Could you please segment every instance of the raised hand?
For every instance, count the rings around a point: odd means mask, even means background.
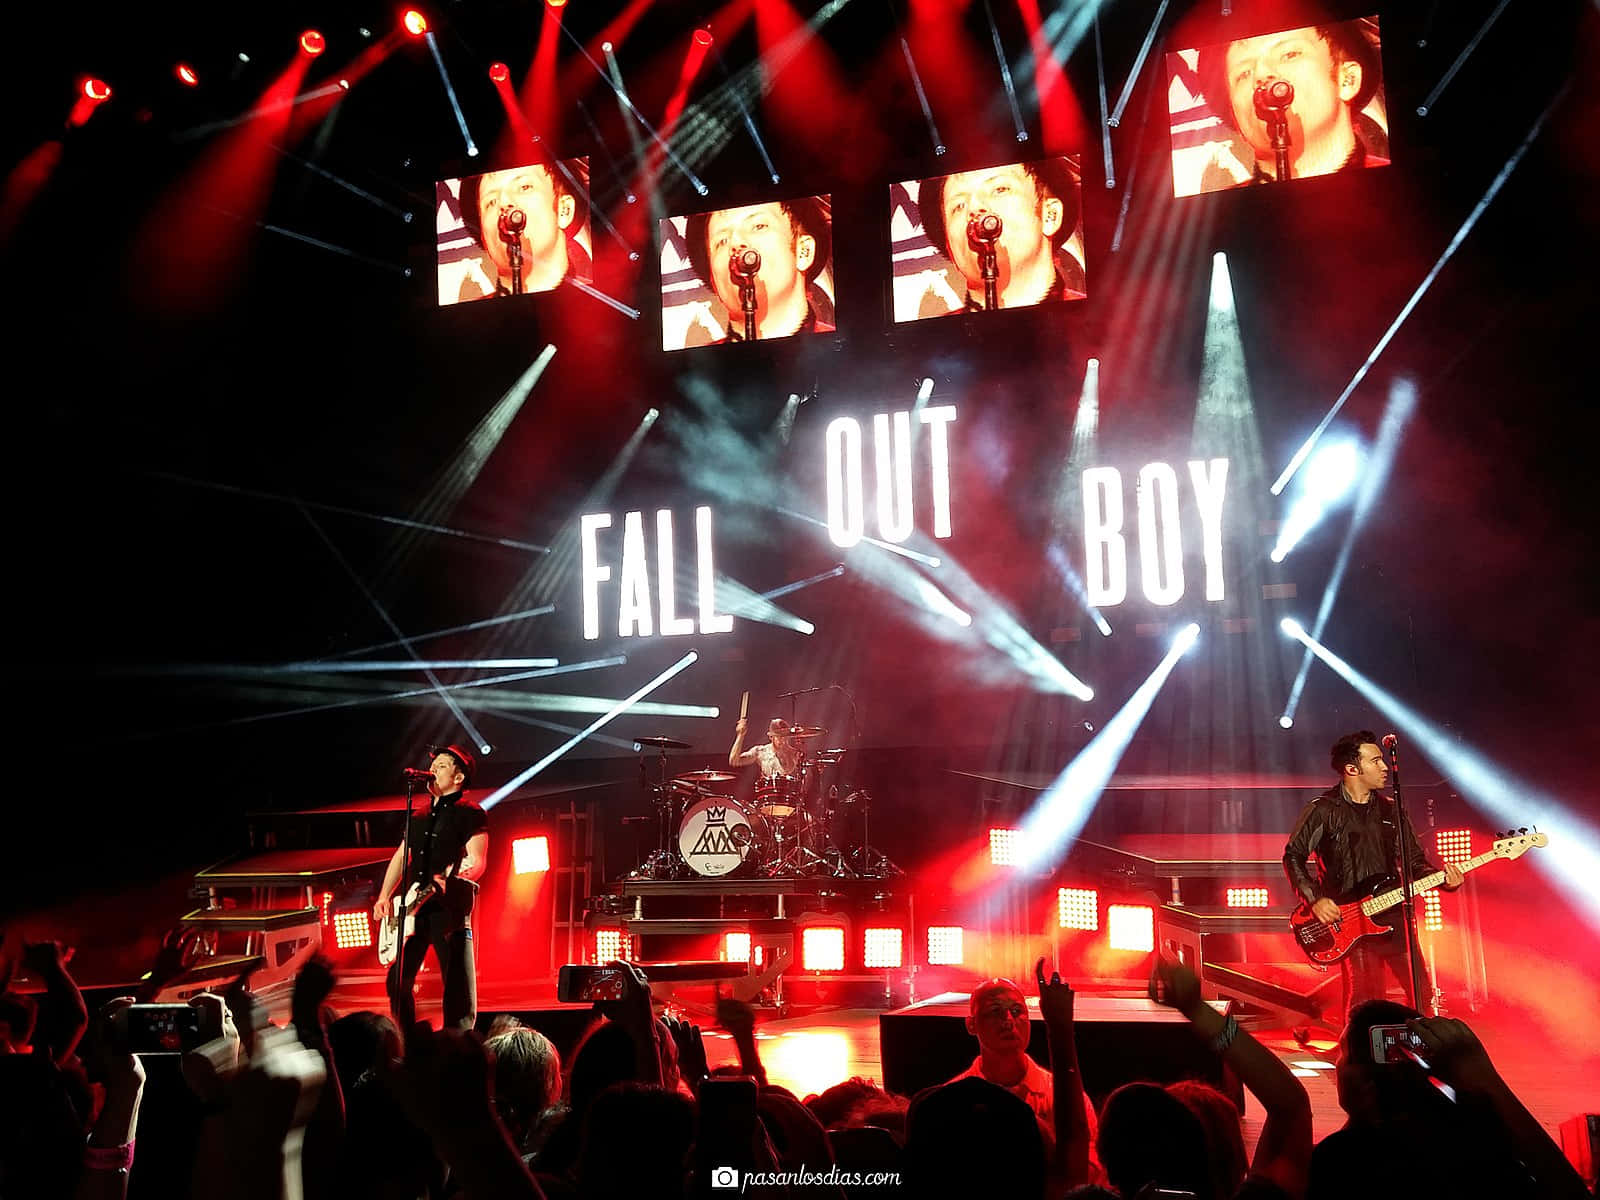
[[[1427,1048],[1423,1056],[1440,1078],[1461,1090],[1482,1093],[1500,1084],[1501,1080],[1480,1040],[1464,1022],[1449,1018],[1435,1017],[1413,1019],[1407,1023],[1423,1041]]]
[[[389,1061],[384,1073],[387,1084],[408,1116],[439,1144],[448,1159],[453,1147],[496,1120],[492,1105],[493,1057],[475,1032],[450,1029],[435,1031],[426,1021],[418,1021],[408,1033],[404,1061]]]
[[[1149,997],[1157,1003],[1177,1010],[1188,1016],[1202,1005],[1200,980],[1189,968],[1176,959],[1163,954],[1159,956],[1154,964],[1149,984]]]
[[[21,953],[21,961],[33,973],[42,977],[47,977],[60,973],[72,956],[72,950],[63,948],[59,942],[52,940],[24,943]]]
[[[666,1017],[662,1019],[670,1032],[677,1047],[679,1074],[694,1092],[698,1093],[701,1082],[709,1077],[709,1067],[700,1027],[685,1021]]]
[[[1036,979],[1039,991],[1041,1017],[1048,1027],[1069,1025],[1073,1022],[1075,994],[1069,983],[1062,980],[1059,972],[1053,972],[1047,982],[1044,970],[1045,960],[1042,956],[1036,963]]]
[[[737,1038],[741,1036],[753,1036],[755,1025],[755,1011],[751,1005],[732,996],[724,996],[719,985],[716,990],[715,1013],[717,1024],[722,1028]]]
[[[302,1036],[320,1031],[322,1023],[322,1008],[334,988],[335,980],[330,961],[323,955],[317,954],[307,961],[295,979],[291,1003],[291,1019]]]

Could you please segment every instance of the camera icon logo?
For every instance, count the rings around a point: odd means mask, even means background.
[[[737,1189],[739,1185],[739,1175],[737,1169],[730,1167],[714,1167],[711,1173],[711,1187],[718,1189]]]

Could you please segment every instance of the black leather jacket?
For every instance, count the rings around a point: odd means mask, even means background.
[[[1345,903],[1363,893],[1368,882],[1395,874],[1394,841],[1396,805],[1380,792],[1373,792],[1367,805],[1355,805],[1346,797],[1341,786],[1337,785],[1313,799],[1303,810],[1286,845],[1283,861],[1290,883],[1309,904],[1325,896]],[[1413,879],[1437,870],[1424,856],[1409,822],[1405,837]],[[1320,879],[1312,874],[1308,859],[1314,851],[1321,863]]]

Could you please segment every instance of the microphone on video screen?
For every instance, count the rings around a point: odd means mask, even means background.
[[[510,261],[512,280],[512,294],[523,294],[522,261],[523,255],[522,234],[527,222],[527,215],[519,208],[509,207],[501,212],[498,221],[498,233],[506,248]]]
[[[1280,182],[1289,180],[1292,174],[1289,159],[1291,141],[1287,113],[1294,100],[1294,87],[1285,80],[1262,80],[1254,88],[1254,107],[1257,117],[1265,123],[1273,153],[1276,179]]]
[[[431,771],[412,767],[408,767],[403,770],[402,775],[404,779],[425,782],[431,782],[433,778]]]
[[[1384,736],[1381,741],[1382,748],[1387,751],[1392,751],[1396,748],[1398,739],[1395,734],[1391,733]]]
[[[735,279],[740,281],[752,279],[758,274],[761,266],[761,258],[759,252],[749,247],[731,252],[729,267],[730,275]]]
[[[1292,84],[1284,80],[1258,82],[1254,91],[1254,104],[1258,116],[1265,118],[1271,113],[1280,112],[1290,107],[1294,99],[1294,89]]]
[[[972,215],[967,225],[967,235],[969,244],[972,248],[981,252],[992,248],[999,239],[1003,231],[1003,221],[998,215],[979,210]]]

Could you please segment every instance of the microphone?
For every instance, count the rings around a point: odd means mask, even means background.
[[[1295,94],[1293,85],[1285,80],[1261,81],[1256,85],[1253,98],[1256,114],[1262,118],[1280,115],[1293,104]]]
[[[1392,751],[1396,748],[1398,739],[1395,734],[1391,733],[1384,736],[1381,740],[1382,748],[1387,751]]]
[[[1003,221],[998,215],[981,210],[974,213],[969,219],[967,227],[967,237],[970,248],[980,251],[991,250],[1003,232]]]
[[[402,777],[407,780],[432,782],[433,776],[430,771],[418,768],[410,767],[405,767],[402,773]]]
[[[743,248],[731,252],[729,263],[729,274],[736,280],[745,281],[754,279],[761,267],[761,257],[758,251],[751,248]]]
[[[498,228],[499,236],[505,241],[510,242],[518,239],[526,224],[526,214],[519,209],[512,207],[501,212],[498,221]]]

